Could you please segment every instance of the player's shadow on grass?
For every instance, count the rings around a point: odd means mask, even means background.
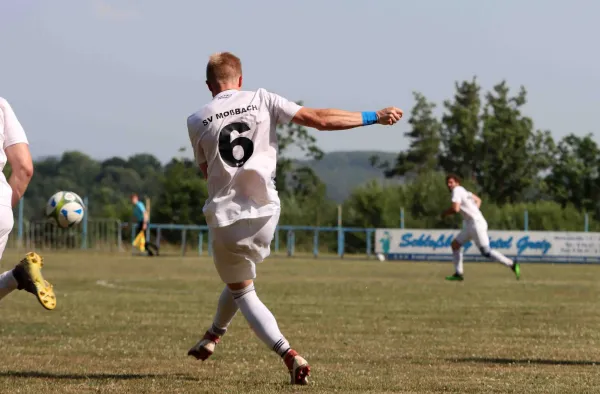
[[[33,371],[0,371],[0,377],[27,378],[55,379],[74,380],[125,380],[148,379],[146,378],[155,379],[197,380],[199,379],[187,375],[179,374],[145,374],[125,373],[121,374],[99,373],[93,373],[87,374],[83,373],[79,374],[71,373],[56,373]]]
[[[460,363],[471,363],[494,364],[500,364],[537,365],[556,365],[554,366],[564,365],[591,366],[600,365],[600,362],[596,361],[574,360],[562,360],[540,359],[523,359],[501,358],[469,357],[471,358],[457,358],[449,359],[449,361]]]

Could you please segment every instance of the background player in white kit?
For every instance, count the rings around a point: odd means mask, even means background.
[[[376,112],[350,112],[332,109],[311,109],[300,106],[266,90],[242,91],[242,72],[240,59],[229,53],[219,53],[210,57],[207,67],[207,85],[214,99],[188,118],[188,130],[196,161],[207,178],[209,196],[204,207],[205,216],[212,233],[212,247],[215,266],[221,278],[226,285],[221,294],[213,323],[202,339],[187,353],[203,361],[211,355],[239,308],[257,336],[283,359],[290,372],[292,384],[306,384],[310,369],[308,363],[294,351],[280,331],[273,315],[257,296],[253,282],[256,276],[256,264],[264,260],[270,253],[270,246],[279,217],[280,203],[273,179],[276,171],[277,153],[276,125],[291,122],[323,130],[340,130],[373,124],[394,125],[402,116],[402,111],[396,108],[389,108]]]
[[[456,280],[460,281],[464,280],[462,246],[468,241],[473,240],[483,256],[484,256],[505,265],[513,270],[518,280],[520,277],[520,265],[515,261],[513,261],[497,251],[490,248],[490,243],[488,233],[488,225],[480,210],[481,200],[478,196],[468,191],[460,185],[460,178],[454,174],[449,174],[446,178],[447,187],[452,192],[452,206],[442,213],[442,218],[460,212],[465,220],[465,227],[452,242],[453,261],[455,266],[455,274],[445,278],[448,280]]]
[[[12,207],[16,206],[27,188],[33,173],[33,164],[26,135],[12,108],[6,100],[0,97],[0,258],[1,258],[14,225],[14,221]],[[52,286],[44,280],[41,271],[43,264],[43,259],[35,253],[28,253],[22,261],[13,269],[0,274],[0,300],[14,290],[25,290],[35,295],[44,308],[51,310],[56,307],[56,300]],[[11,166],[11,176],[7,183],[7,181],[2,171],[7,161]]]

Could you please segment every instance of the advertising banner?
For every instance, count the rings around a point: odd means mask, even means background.
[[[557,262],[600,263],[600,233],[584,232],[498,231],[489,231],[490,243],[491,248],[496,250],[511,258],[517,257],[520,261],[543,262]],[[389,260],[440,261],[452,260],[451,243],[460,230],[385,229],[376,229],[376,253],[381,253]],[[481,255],[476,245],[471,241],[464,245],[463,253],[464,261],[482,261],[487,259]]]

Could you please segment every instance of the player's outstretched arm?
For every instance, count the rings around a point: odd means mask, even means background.
[[[319,130],[344,130],[362,126],[372,125],[373,124],[392,125],[399,121],[403,116],[403,112],[400,108],[390,107],[374,112],[354,112],[335,109],[318,109],[302,107],[293,118],[291,122],[304,126],[318,129]]]
[[[5,150],[8,163],[11,165],[12,171],[10,178],[8,182],[12,190],[12,198],[11,202],[13,207],[17,205],[18,202],[25,192],[29,184],[33,174],[33,163],[28,144],[24,143],[18,143],[8,146]]]

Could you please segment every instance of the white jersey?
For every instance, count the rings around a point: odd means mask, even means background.
[[[452,203],[460,203],[460,211],[465,221],[475,221],[479,220],[484,219],[482,214],[472,196],[472,193],[468,191],[462,186],[456,186],[452,191]]]
[[[197,164],[208,163],[208,198],[203,209],[209,227],[224,227],[241,219],[254,218],[275,215],[280,211],[280,203],[274,182],[277,159],[277,144],[276,125],[290,122],[301,107],[295,103],[260,88],[255,92],[247,91],[227,90],[216,95],[211,102],[189,117],[187,122],[189,135]]]
[[[6,165],[7,159],[5,149],[12,145],[19,143],[24,143],[29,144],[22,126],[18,120],[13,110],[10,105],[5,99],[0,97],[0,205],[11,207],[12,191],[2,171]]]

